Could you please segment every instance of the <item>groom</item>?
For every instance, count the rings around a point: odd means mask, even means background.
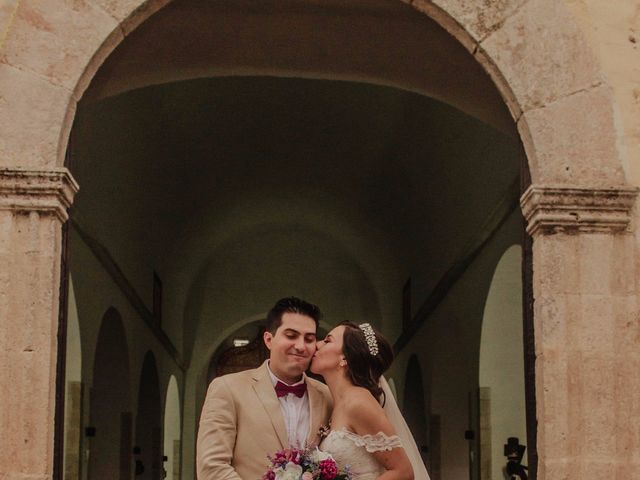
[[[197,443],[197,480],[259,480],[268,467],[267,456],[290,446],[299,447],[316,442],[319,426],[327,424],[331,412],[332,402],[327,386],[304,375],[316,350],[316,334],[320,316],[319,308],[296,297],[280,299],[268,313],[264,341],[270,352],[269,360],[256,369],[218,377],[210,384],[201,415]]]

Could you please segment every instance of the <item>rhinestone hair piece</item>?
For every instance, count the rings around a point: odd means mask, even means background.
[[[374,356],[378,354],[378,345],[375,334],[373,329],[369,323],[364,323],[359,325],[359,327],[362,331],[365,337],[368,347],[370,354]]]

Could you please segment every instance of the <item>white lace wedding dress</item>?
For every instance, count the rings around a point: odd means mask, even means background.
[[[405,450],[413,468],[414,480],[431,480],[423,462],[418,448],[385,378],[381,376],[380,383],[386,400],[383,407],[385,414],[393,426],[397,435],[388,436],[382,432],[375,435],[367,435],[361,436],[344,428],[337,430],[331,430],[321,443],[319,448],[323,451],[329,453],[341,467],[349,464],[354,480],[374,480],[384,472],[384,468],[377,461],[373,453],[401,447]]]
[[[402,446],[400,439],[397,435],[389,436],[381,432],[375,435],[367,435],[361,436],[343,428],[338,430],[333,430],[325,437],[320,446],[320,450],[330,454],[341,467],[348,465],[354,480],[374,480],[385,471],[376,459],[373,453],[380,451],[391,450]]]

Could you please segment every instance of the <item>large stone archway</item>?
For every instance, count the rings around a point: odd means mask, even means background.
[[[534,239],[534,283],[537,365],[537,397],[539,478],[601,478],[613,471],[636,469],[640,440],[627,419],[638,415],[640,408],[633,399],[639,388],[635,379],[640,361],[633,341],[636,269],[631,214],[637,192],[626,185],[612,94],[595,58],[564,2],[549,0],[516,0],[497,2],[454,0],[415,0],[411,5],[440,24],[460,42],[488,72],[507,104],[525,147],[533,183],[522,198],[523,211]],[[0,345],[5,359],[0,382],[13,387],[0,396],[3,430],[7,446],[0,454],[1,474],[13,478],[51,478],[53,462],[52,455],[62,221],[78,187],[69,172],[62,166],[77,103],[104,59],[138,25],[169,2],[165,0],[136,0],[77,2],[46,0],[35,3],[17,0],[0,12],[3,31],[0,66],[0,259],[0,324],[4,332]]]

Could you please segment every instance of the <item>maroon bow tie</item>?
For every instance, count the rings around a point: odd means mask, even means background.
[[[290,393],[294,394],[299,398],[303,397],[303,396],[306,391],[307,387],[306,383],[302,383],[292,386],[287,385],[282,382],[278,381],[275,387],[275,390],[278,397],[282,397]]]

